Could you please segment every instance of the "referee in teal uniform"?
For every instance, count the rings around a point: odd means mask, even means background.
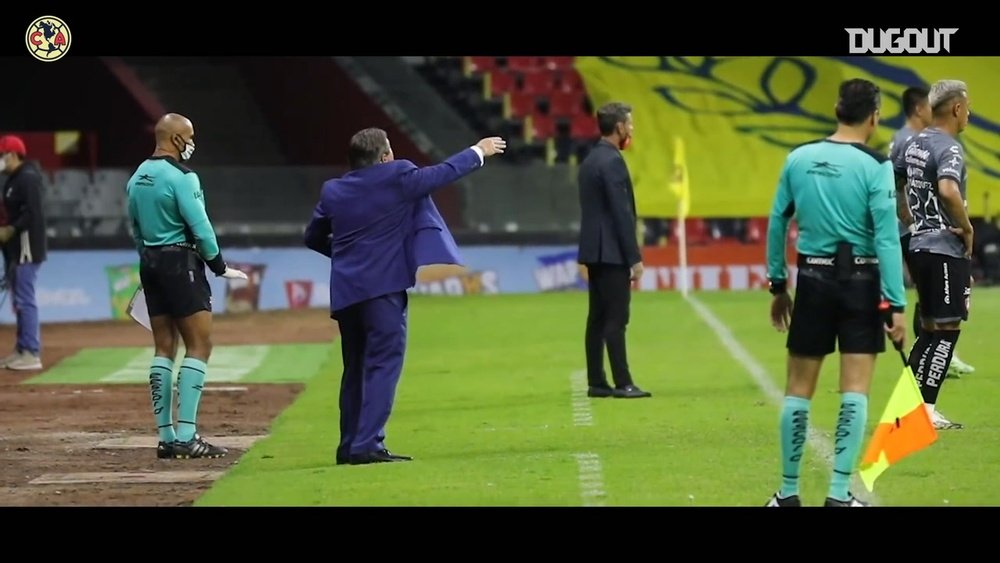
[[[786,390],[780,420],[781,486],[766,506],[800,506],[799,479],[803,449],[810,416],[810,405],[824,358],[839,347],[841,404],[838,415],[833,472],[825,507],[857,507],[866,505],[849,491],[849,483],[863,441],[867,417],[869,388],[877,354],[885,351],[885,333],[901,347],[905,333],[903,312],[905,304],[900,241],[898,236],[893,168],[888,158],[865,145],[879,124],[880,92],[876,85],[860,78],[842,82],[836,107],[837,129],[831,136],[798,146],[787,156],[780,177],[768,228],[767,263],[772,295],[771,318],[774,328],[787,332],[788,366]],[[786,242],[788,223],[794,217],[799,224],[798,267],[794,305],[787,291]],[[892,310],[891,326],[885,325],[880,306],[885,299]]]

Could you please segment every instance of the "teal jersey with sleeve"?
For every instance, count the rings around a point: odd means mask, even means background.
[[[219,255],[220,251],[214,229],[209,219],[198,175],[169,156],[149,158],[139,165],[127,183],[128,209],[137,250],[141,253],[143,248],[187,243],[193,245],[207,263]]]
[[[852,244],[854,256],[878,257],[882,294],[892,306],[905,307],[905,297],[900,239],[897,227],[895,179],[891,162],[883,155],[862,144],[822,139],[796,147],[786,158],[780,177],[769,220],[767,252],[768,277],[772,280],[787,280],[786,244],[789,221],[794,217],[798,223],[799,236],[797,244],[797,253],[815,256],[835,256],[840,241]]]

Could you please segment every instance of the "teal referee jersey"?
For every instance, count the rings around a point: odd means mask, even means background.
[[[128,208],[133,227],[133,235],[137,249],[141,253],[143,248],[185,243],[193,244],[206,262],[212,261],[220,252],[214,229],[208,217],[198,175],[172,158],[167,156],[149,158],[139,165],[127,184]]]
[[[897,226],[894,176],[891,162],[886,157],[860,143],[848,143],[823,139],[796,147],[786,158],[780,177],[769,221],[767,252],[768,277],[772,280],[787,280],[786,261],[786,244],[789,221],[796,217],[799,233],[797,250],[799,254],[834,257],[839,241],[852,244],[854,256],[878,257],[883,297],[892,305],[902,307],[905,303],[900,241]]]

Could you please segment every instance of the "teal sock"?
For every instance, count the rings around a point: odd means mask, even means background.
[[[152,362],[149,375],[149,379],[152,407],[158,429],[159,441],[173,442],[176,438],[172,420],[173,386],[173,363],[172,359],[156,356]]]
[[[177,439],[182,442],[190,441],[196,433],[196,424],[198,408],[207,369],[207,365],[203,361],[186,356],[182,362],[178,377],[178,416]]]
[[[863,442],[867,416],[868,399],[866,395],[853,392],[844,392],[842,396],[841,406],[836,428],[835,454],[833,471],[828,496],[838,500],[845,501],[849,499],[849,483]]]
[[[780,420],[781,453],[782,465],[782,483],[778,495],[783,498],[799,494],[799,474],[807,437],[810,403],[808,399],[785,395]]]

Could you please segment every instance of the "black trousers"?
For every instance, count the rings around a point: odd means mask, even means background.
[[[630,267],[622,265],[596,264],[587,264],[589,288],[589,310],[586,327],[585,346],[588,382],[590,386],[604,387],[609,385],[604,370],[604,349],[606,345],[615,387],[621,388],[633,384],[627,360],[625,333],[629,319],[631,294]]]

